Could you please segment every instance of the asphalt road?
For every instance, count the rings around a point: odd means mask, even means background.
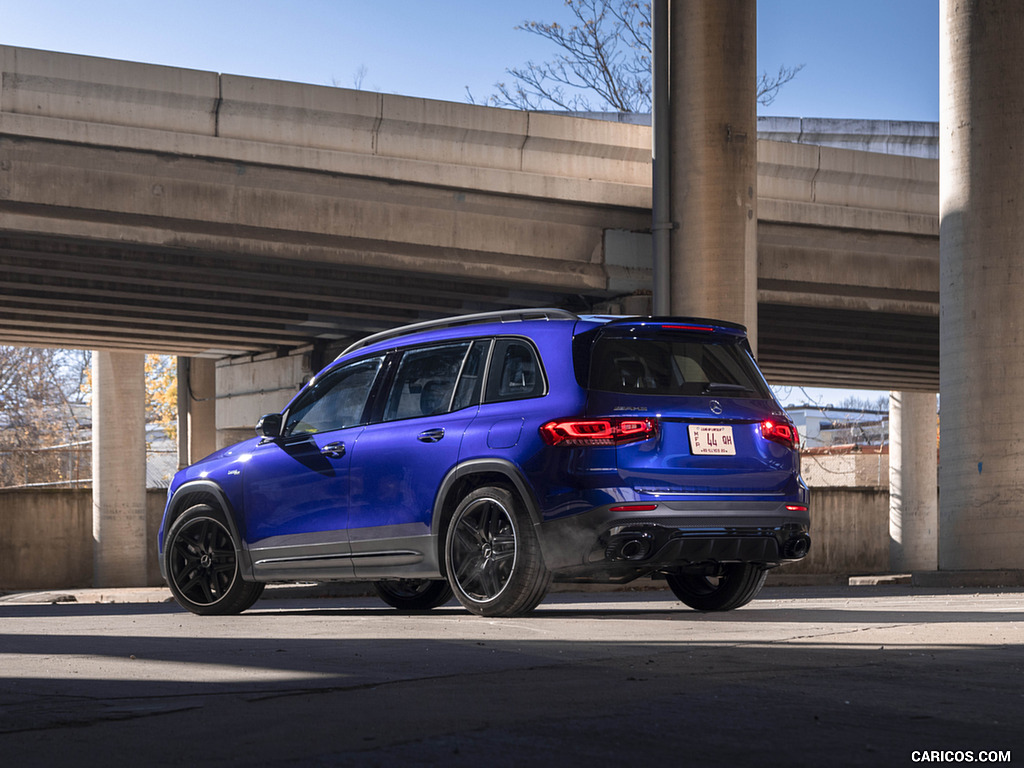
[[[767,588],[751,605],[727,614],[702,614],[683,607],[666,592],[554,594],[529,618],[492,620],[475,617],[453,605],[420,615],[401,615],[371,598],[265,599],[238,618],[196,617],[164,602],[47,602],[53,595],[0,598],[0,766],[528,766],[879,766],[966,761],[1024,765],[1024,592],[885,587]],[[160,599],[115,592],[99,599]]]

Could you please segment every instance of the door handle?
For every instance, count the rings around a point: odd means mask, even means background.
[[[441,440],[445,434],[445,430],[442,428],[436,428],[434,429],[430,429],[420,433],[417,437],[418,440],[425,443],[435,443]]]
[[[333,442],[323,446],[320,450],[321,454],[329,458],[342,458],[345,454],[345,444],[342,442]]]

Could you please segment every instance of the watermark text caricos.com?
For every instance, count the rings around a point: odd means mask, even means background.
[[[1012,759],[1010,750],[984,750],[976,752],[972,750],[916,750],[911,753],[911,760],[916,763],[1009,763]]]

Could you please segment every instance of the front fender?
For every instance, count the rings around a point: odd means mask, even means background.
[[[206,479],[197,479],[185,483],[178,487],[168,499],[158,539],[158,552],[161,575],[166,582],[167,576],[164,549],[166,535],[176,519],[186,510],[197,504],[205,503],[219,509],[223,512],[235,546],[235,553],[240,566],[240,572],[244,580],[254,581],[252,561],[243,539],[237,523],[236,511],[224,491],[216,482]]]

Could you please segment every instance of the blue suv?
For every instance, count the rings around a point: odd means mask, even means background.
[[[268,581],[368,581],[385,602],[401,610],[433,609],[455,596],[468,610],[483,616],[521,616],[538,606],[553,581],[623,583],[642,577],[664,578],[678,599],[699,611],[729,610],[754,598],[770,568],[805,557],[809,548],[808,491],[799,474],[798,433],[760,375],[742,326],[716,320],[578,315],[559,310],[524,310],[465,316],[408,326],[369,337],[350,347],[303,388],[281,413],[265,415],[256,426],[256,437],[210,455],[175,475],[159,535],[161,571],[178,603],[197,614],[232,614],[252,606]]]

